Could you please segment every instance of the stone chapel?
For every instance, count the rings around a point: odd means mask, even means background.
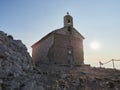
[[[64,22],[64,26],[62,28],[58,29],[55,30],[51,32],[44,37],[40,40],[34,44],[32,46],[32,57],[35,63],[44,64],[50,64],[67,65],[80,65],[84,64],[84,56],[83,43],[84,37],[74,28],[73,23],[73,17],[67,13],[67,15],[65,15],[63,19],[65,20],[63,20]]]

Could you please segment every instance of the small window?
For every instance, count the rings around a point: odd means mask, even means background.
[[[72,30],[71,27],[68,27],[68,30],[69,34],[72,34]]]
[[[67,22],[69,25],[71,21],[70,20],[69,18],[67,21]]]
[[[71,32],[71,27],[68,27],[68,31]]]

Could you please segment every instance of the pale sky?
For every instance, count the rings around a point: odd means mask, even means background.
[[[66,12],[69,12],[72,17],[73,15],[74,27],[85,37],[84,44],[84,51],[85,63],[87,64],[91,64],[91,66],[99,67],[99,61],[104,62],[106,62],[112,59],[116,59],[120,60],[120,8],[120,0],[0,0],[0,30],[12,35],[15,39],[19,39],[23,41],[23,42],[27,47],[29,52],[31,53],[31,45],[33,44],[47,34],[52,31],[59,28],[63,27],[63,16],[66,15]],[[97,48],[92,48],[90,44],[94,42],[98,42],[96,43],[99,44]],[[120,61],[116,61],[118,62],[115,62],[115,67],[120,70]],[[104,67],[108,68],[112,67],[112,63],[110,63],[103,66]]]

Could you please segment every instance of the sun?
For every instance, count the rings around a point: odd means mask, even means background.
[[[100,47],[100,43],[96,41],[93,41],[93,43],[92,41],[90,45],[91,49],[98,50]]]

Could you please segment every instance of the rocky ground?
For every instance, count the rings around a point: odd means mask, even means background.
[[[41,69],[41,71],[47,78],[46,83],[46,87],[45,85],[46,89],[44,90],[120,90],[120,70],[111,69],[99,68],[95,68],[88,66],[90,65],[74,66],[73,67],[67,66],[63,66],[55,65],[57,66],[45,65],[39,65],[41,66],[37,66]]]
[[[74,66],[69,66],[63,65],[65,66],[55,65],[45,65],[35,66],[33,62],[32,63],[32,59],[27,51],[27,49],[25,45],[19,40],[15,40],[11,35],[7,35],[7,34],[1,31],[0,32],[0,90],[120,90],[120,70],[111,69],[97,68],[93,68],[88,65]]]

